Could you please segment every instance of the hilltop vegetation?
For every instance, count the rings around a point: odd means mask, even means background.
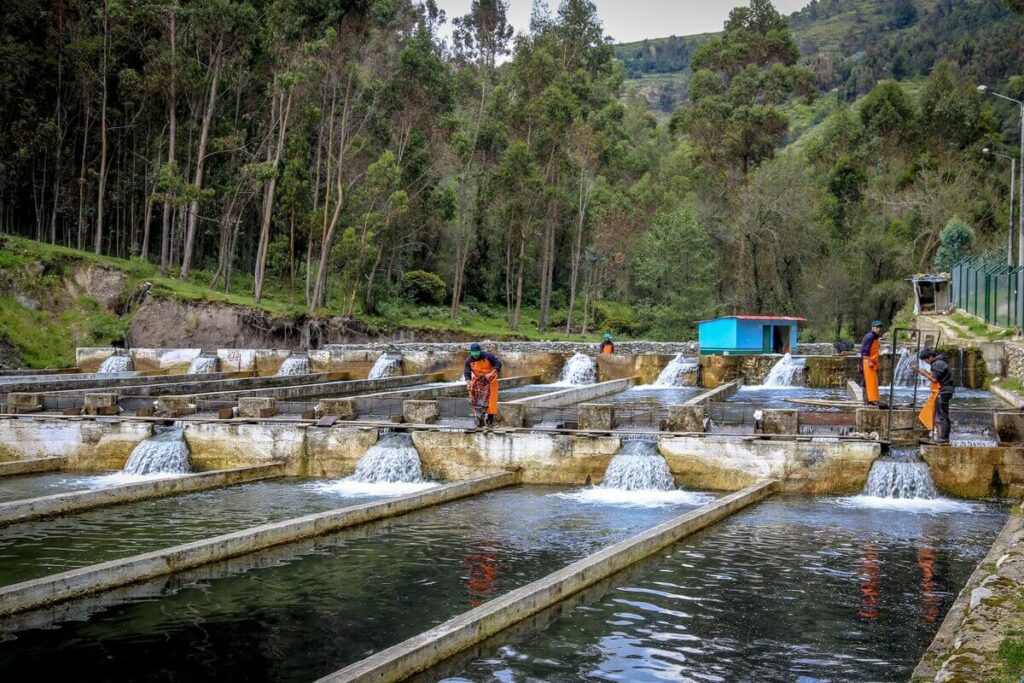
[[[341,318],[383,333],[407,325],[464,335],[589,336],[606,328],[623,335],[689,339],[696,319],[733,312],[806,315],[808,338],[852,337],[872,318],[891,318],[907,299],[906,276],[932,267],[948,223],[978,252],[1003,244],[1008,173],[978,148],[1015,141],[1013,109],[974,90],[978,81],[1021,95],[1022,21],[996,0],[924,1],[819,0],[787,23],[767,0],[734,10],[720,34],[611,47],[590,0],[562,0],[554,12],[535,11],[528,33],[513,38],[503,0],[476,0],[445,41],[441,15],[430,1],[157,0],[153,3],[14,0],[0,18],[0,126],[0,231],[116,260],[117,267],[152,279],[175,297],[250,306],[269,315],[305,321]],[[652,79],[686,77],[658,120],[643,99],[629,95],[629,75]],[[95,338],[118,333],[100,324]]]

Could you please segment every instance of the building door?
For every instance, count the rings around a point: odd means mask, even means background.
[[[784,354],[790,352],[790,328],[787,326],[776,326],[772,328],[773,332],[773,352],[777,354]]]
[[[773,347],[772,326],[766,325],[762,327],[763,334],[762,341],[762,353],[768,354],[773,352]]]

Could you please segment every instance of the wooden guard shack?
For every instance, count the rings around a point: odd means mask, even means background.
[[[700,353],[704,355],[750,355],[791,353],[797,344],[799,322],[805,322],[804,318],[773,316],[734,315],[698,322]]]

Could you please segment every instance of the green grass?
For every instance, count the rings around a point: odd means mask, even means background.
[[[124,335],[127,324],[126,319],[122,319],[104,312],[98,302],[87,297],[81,297],[63,311],[33,310],[22,305],[12,298],[4,297],[0,299],[0,335],[10,340],[19,350],[30,367],[41,368],[63,367],[74,365],[76,346],[105,346]]]
[[[1016,378],[1009,377],[1001,380],[997,383],[997,386],[1008,391],[1018,393],[1024,391],[1024,382]]]
[[[995,341],[1010,338],[1015,335],[1015,330],[1002,328],[992,327],[988,325],[983,321],[973,316],[960,312],[951,314],[950,318],[957,328],[965,332],[974,338],[979,338],[991,341]]]

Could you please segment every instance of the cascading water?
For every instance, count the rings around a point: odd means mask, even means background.
[[[310,485],[313,489],[323,493],[340,493],[353,496],[384,496],[411,493],[436,486],[436,484],[423,480],[419,455],[413,443],[411,436],[407,434],[387,433],[358,460],[354,474],[341,480]]]
[[[124,373],[133,371],[133,363],[131,357],[127,355],[117,354],[104,359],[98,370],[98,374],[105,374]]]
[[[797,381],[801,379],[806,366],[804,358],[793,358],[788,352],[773,366],[761,386],[770,387],[791,387],[797,385]]]
[[[195,375],[213,373],[217,373],[219,366],[219,359],[215,356],[205,356],[201,355],[192,360],[187,372],[188,375]]]
[[[927,388],[929,385],[929,381],[914,370],[916,365],[927,372],[930,366],[926,363],[922,361],[918,362],[916,356],[910,349],[904,348],[899,348],[893,374],[893,380],[896,387],[913,387],[915,384],[920,387]]]
[[[865,489],[865,494],[872,497],[902,499],[934,499],[937,495],[927,464],[916,460],[899,460],[883,459],[875,462],[871,469]]]
[[[306,356],[300,356],[292,355],[285,360],[277,372],[277,376],[291,376],[309,374],[310,370],[309,358]]]
[[[656,450],[653,443],[634,441],[625,443],[618,454],[610,461],[601,488],[631,491],[651,490],[660,491],[670,491],[676,488],[674,481],[666,461]]]
[[[143,441],[135,447],[122,471],[126,475],[185,474],[192,472],[189,462],[189,451],[183,435],[183,427],[174,427]]]
[[[559,381],[563,384],[576,385],[586,385],[595,383],[597,378],[597,369],[595,359],[582,353],[576,353],[564,364]]]
[[[662,371],[653,385],[657,387],[674,387],[691,386],[696,383],[696,375],[699,363],[698,358],[686,357],[681,353],[675,356]]]
[[[369,379],[381,379],[393,376],[400,370],[401,357],[393,354],[382,353],[377,359],[368,376]]]

